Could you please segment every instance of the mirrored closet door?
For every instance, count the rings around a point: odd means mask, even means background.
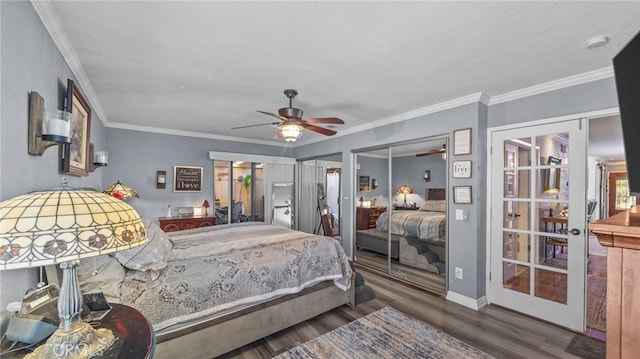
[[[397,144],[356,152],[355,233],[355,259],[358,264],[378,270],[436,292],[445,293],[446,289],[447,226],[446,209],[447,168],[446,137],[438,137],[407,143]]]

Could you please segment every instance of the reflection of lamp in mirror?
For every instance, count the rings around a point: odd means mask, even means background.
[[[403,185],[397,189],[397,194],[404,194],[404,200],[403,207],[408,207],[406,198],[407,194],[413,194],[413,192],[411,188],[407,185],[405,185],[407,184]]]
[[[63,275],[57,306],[60,325],[46,342],[24,358],[69,358],[72,352],[74,357],[83,358],[94,357],[105,351],[118,340],[108,328],[95,329],[82,320],[83,297],[78,282],[76,271],[79,259],[115,252],[135,247],[147,241],[146,230],[138,213],[130,206],[124,202],[98,192],[75,190],[64,186],[51,191],[37,192],[19,196],[0,203],[0,270],[45,266],[60,263]]]

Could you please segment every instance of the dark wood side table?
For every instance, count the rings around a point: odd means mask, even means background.
[[[110,312],[94,326],[97,328],[106,328],[112,331],[116,339],[115,343],[103,354],[96,358],[105,359],[130,359],[132,358],[149,359],[153,358],[155,349],[155,333],[151,325],[143,314],[136,309],[125,305],[114,303]],[[2,356],[3,359],[20,358],[31,352],[26,349]],[[1,349],[6,350],[7,341],[5,339]]]
[[[201,227],[212,226],[216,224],[216,218],[212,216],[196,216],[192,217],[159,217],[160,228],[165,232],[169,232],[181,230],[197,228]]]

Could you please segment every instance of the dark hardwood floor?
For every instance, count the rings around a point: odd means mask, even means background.
[[[270,358],[302,343],[388,305],[429,324],[498,358],[580,358],[564,351],[574,337],[582,335],[560,327],[544,322],[495,306],[488,306],[478,312],[445,300],[441,297],[397,282],[359,268],[358,270],[365,278],[366,284],[374,290],[376,298],[357,306],[355,310],[344,306],[250,344],[224,355],[223,358]]]

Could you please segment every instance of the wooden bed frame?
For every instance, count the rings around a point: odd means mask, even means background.
[[[182,359],[195,358],[207,358],[216,357],[233,350],[326,312],[346,304],[355,309],[355,272],[352,276],[350,290],[342,291],[335,286],[332,281],[323,282],[305,289],[298,293],[284,296],[270,301],[218,317],[202,320],[177,329],[164,332],[156,335],[156,346],[154,358],[178,358]],[[57,266],[46,266],[47,282],[61,285],[61,273]]]

